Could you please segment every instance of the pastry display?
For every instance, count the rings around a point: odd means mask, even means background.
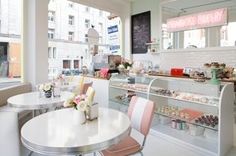
[[[199,124],[212,127],[213,128],[215,128],[218,124],[219,121],[218,116],[210,115],[204,115],[200,117],[196,119],[195,118],[195,123],[198,124]]]
[[[140,91],[147,92],[148,86],[143,84],[137,84],[139,83],[131,84],[124,83],[120,83],[118,84],[114,84],[112,85],[116,87],[120,87],[124,88],[128,90],[130,89],[131,90],[135,90]]]
[[[172,96],[175,95],[175,91],[171,91],[166,89],[160,88],[159,88],[155,90],[156,93],[160,95],[168,96]]]
[[[186,122],[178,119],[174,120],[172,120],[171,125],[172,128],[180,130],[184,130],[187,129],[187,125]]]
[[[134,93],[136,92],[130,91],[129,91],[125,94],[116,96],[115,98],[120,101],[124,102],[125,103],[129,103],[132,97],[137,95]]]
[[[185,100],[195,102],[207,104],[211,104],[213,105],[218,103],[220,101],[216,98],[213,98],[202,95],[190,93],[180,92],[166,89],[160,88],[156,88],[152,87],[152,90],[157,93],[157,95],[167,96],[182,100]]]
[[[201,112],[190,109],[179,109],[178,107],[170,106],[161,106],[163,107],[159,107],[157,111],[160,115],[161,114],[174,118],[190,122],[192,120],[204,114]]]
[[[213,62],[211,63],[205,63],[204,65],[205,71],[204,75],[206,76],[204,77],[210,78],[212,77],[211,70],[212,68],[217,69],[216,77],[221,79],[228,78],[226,79],[231,78],[232,78],[233,75],[232,75],[234,68],[230,67],[226,67],[228,66],[224,63]]]

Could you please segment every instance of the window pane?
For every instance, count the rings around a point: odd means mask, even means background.
[[[48,44],[50,48],[48,63],[49,65],[49,79],[55,78],[59,74],[74,75],[78,75],[81,65],[89,67],[91,63],[92,59],[91,50],[88,44],[88,37],[87,32],[91,25],[94,25],[94,29],[99,33],[99,43],[102,43],[102,45],[98,47],[98,51],[101,52],[111,53],[115,50],[110,50],[110,45],[120,45],[120,32],[115,32],[108,35],[108,27],[112,26],[116,26],[121,29],[120,18],[115,18],[111,20],[107,18],[111,13],[90,7],[70,1],[65,0],[59,1],[54,0],[54,2],[50,1],[48,7],[48,14],[49,18],[48,23]],[[55,22],[51,22],[53,18]]]
[[[184,48],[204,48],[205,46],[205,29],[198,29],[194,30],[184,31]]]
[[[222,26],[221,31],[220,29],[221,33],[221,40],[220,42],[221,46],[236,46],[236,22],[231,22],[226,26]]]
[[[14,82],[18,81],[19,83],[21,76],[21,47],[20,43],[21,37],[21,10],[20,12],[21,1],[19,0],[2,0],[4,1],[0,1],[0,86],[6,86],[2,83],[7,82]]]

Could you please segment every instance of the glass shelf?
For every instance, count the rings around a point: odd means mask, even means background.
[[[205,96],[206,95],[202,95],[191,93],[187,93],[175,91],[172,91],[163,89],[163,90],[164,90],[170,93],[170,95],[168,95],[158,94],[157,91],[158,89],[162,89],[163,88],[159,88],[157,89],[156,87],[155,89],[151,88],[151,90],[150,95],[155,96],[161,97],[163,98],[167,98],[180,101],[188,102],[204,105],[209,106],[218,107],[219,99],[220,98]],[[184,98],[180,96],[184,94],[185,94],[190,97],[199,96],[199,98],[194,98],[197,99],[199,100],[197,101],[186,99],[182,99]],[[202,99],[204,98],[207,102],[201,102],[201,98]],[[172,94],[172,93],[176,95],[174,97]],[[210,101],[211,101],[213,102],[208,102]]]
[[[138,93],[147,94],[148,90],[149,89],[143,90],[145,89],[141,90],[128,87],[120,86],[124,84],[119,85],[117,84],[113,85],[115,84],[111,84],[110,87],[112,88],[121,89],[119,90],[124,90],[128,91],[126,90],[137,92]]]
[[[167,117],[173,119],[179,119],[177,120],[185,121],[187,123],[198,126],[209,129],[216,131],[218,131],[218,125],[214,127],[209,126],[201,124],[196,123],[195,124],[194,119],[190,121],[186,119],[181,118],[177,116],[168,115],[163,113],[157,112],[155,112],[156,114]]]

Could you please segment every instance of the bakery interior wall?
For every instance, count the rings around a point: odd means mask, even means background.
[[[161,35],[161,19],[160,8],[161,10],[160,4],[160,0],[144,0],[146,1],[140,0],[136,0],[132,2],[131,7],[131,14],[133,15],[144,12],[149,11],[151,11],[151,40],[156,39],[156,40],[160,39]],[[153,65],[160,64],[160,57],[157,55],[153,55],[146,53],[148,54],[133,54],[132,57],[133,60],[147,60],[152,61]]]
[[[161,70],[169,70],[173,67],[202,67],[204,63],[213,62],[223,62],[231,66],[236,67],[236,47],[208,47],[210,48],[192,49],[183,49],[161,50],[158,51],[162,53],[154,54],[148,54],[150,53],[142,54],[133,54],[132,57],[133,60],[147,60],[152,61],[153,65],[159,64]],[[161,40],[161,36],[162,32],[161,28],[162,18],[161,8],[160,4],[162,0],[146,0],[145,3],[141,0],[134,0],[131,5],[131,14],[134,15],[142,12],[151,11],[151,39]],[[236,12],[231,12],[229,17],[230,17],[229,21],[236,20]]]
[[[204,63],[211,62],[223,62],[230,66],[236,67],[236,47],[210,47],[212,48],[192,49],[180,49],[164,50],[160,50],[161,53],[155,55],[146,53],[147,54],[135,54],[131,55],[133,60],[145,60],[152,61],[153,65],[159,65],[161,70],[169,70],[173,67],[202,67]],[[145,2],[142,0],[136,0],[131,3],[131,14],[133,15],[147,11],[151,11],[151,39],[161,39],[161,31],[162,33],[161,26],[161,8],[160,4],[161,0],[145,0]],[[236,147],[236,124],[234,124],[234,144]],[[230,20],[236,19],[236,13],[231,13]]]

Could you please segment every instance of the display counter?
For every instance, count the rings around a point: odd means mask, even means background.
[[[125,75],[116,75],[111,77],[109,85],[109,107],[125,112],[127,112],[128,106],[132,96],[140,96],[154,101],[156,105],[155,116],[151,131],[152,134],[163,139],[182,145],[189,150],[193,150],[202,155],[215,156],[222,156],[233,146],[233,105],[234,97],[233,84],[224,82],[218,85],[211,84],[207,81],[202,83],[196,82],[192,79],[189,79],[158,76],[135,76],[131,78]]]

